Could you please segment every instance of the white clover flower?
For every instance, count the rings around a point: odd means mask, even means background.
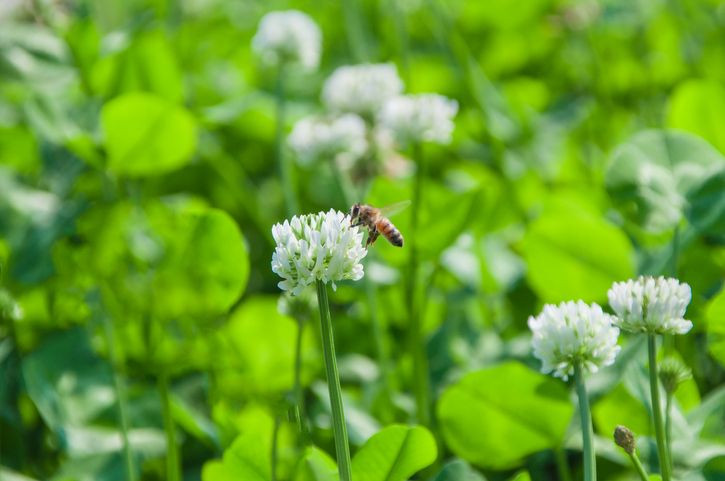
[[[583,370],[590,373],[595,372],[601,367],[611,365],[620,349],[617,343],[619,329],[613,326],[614,317],[604,312],[600,306],[594,303],[589,305],[581,301],[570,301],[555,305],[546,304],[539,316],[528,318],[528,324],[533,334],[532,344],[535,356],[542,361],[542,373],[553,372],[554,376],[567,380],[573,373],[575,364],[581,363]]]
[[[322,100],[328,108],[335,112],[350,112],[359,114],[367,118],[373,118],[381,107],[387,100],[400,94],[403,89],[403,83],[398,74],[395,65],[391,63],[384,64],[363,64],[351,66],[338,67],[325,82],[322,92]]]
[[[368,252],[362,245],[363,234],[358,227],[351,227],[349,218],[346,214],[331,209],[327,212],[297,216],[280,224],[275,224],[272,228],[273,237],[277,245],[272,258],[272,270],[284,279],[277,285],[283,290],[288,291],[293,295],[298,295],[308,286],[319,280],[332,283],[333,289],[337,288],[335,282],[345,279],[360,280],[364,274],[361,260]]]
[[[635,280],[614,283],[608,292],[609,304],[618,316],[617,323],[622,329],[633,332],[642,332],[666,334],[686,334],[692,327],[692,322],[683,318],[692,296],[691,289],[689,285],[672,278],[641,276]]]
[[[444,144],[449,144],[454,127],[453,118],[459,109],[456,101],[437,94],[418,94],[395,97],[388,100],[383,106],[378,118],[381,125],[390,130],[401,145],[411,142],[429,141]]]
[[[304,118],[296,123],[288,139],[290,145],[297,155],[300,163],[307,165],[316,160],[328,158],[337,160],[341,165],[349,167],[367,152],[368,146],[366,125],[362,118],[354,114],[345,114],[334,118],[310,117]]]
[[[261,19],[257,31],[252,40],[252,48],[262,59],[266,64],[277,65],[287,62],[298,64],[307,70],[315,70],[319,64],[321,53],[321,31],[315,22],[305,13],[295,10],[269,12]]]

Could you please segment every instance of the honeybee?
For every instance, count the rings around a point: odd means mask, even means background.
[[[352,227],[359,226],[365,226],[368,230],[368,237],[366,243],[366,248],[373,244],[381,233],[393,246],[402,247],[404,242],[403,236],[387,217],[396,213],[410,205],[410,201],[404,201],[382,208],[376,208],[369,205],[357,203],[352,206],[350,211],[351,223]]]

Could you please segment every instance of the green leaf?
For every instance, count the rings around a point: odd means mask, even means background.
[[[604,397],[596,402],[592,408],[593,420],[598,432],[603,433],[613,433],[616,425],[624,425],[639,435],[651,435],[651,431],[648,410],[639,400],[632,396],[622,384],[618,384],[615,388]]]
[[[354,457],[352,461],[352,470],[355,481],[405,481],[418,471],[434,462],[437,455],[437,449],[435,440],[430,432],[426,428],[419,426],[392,425],[385,428],[370,438]]]
[[[616,205],[630,221],[653,233],[660,233],[675,227],[682,218],[689,199],[690,191],[698,189],[709,177],[725,167],[725,160],[721,154],[705,141],[691,134],[668,130],[647,130],[639,133],[617,148],[611,156],[605,178],[606,186]]]
[[[23,377],[27,392],[49,428],[57,433],[70,426],[83,426],[98,416],[102,411],[114,407],[115,397],[112,390],[113,386],[110,367],[93,353],[87,333],[83,328],[77,328],[63,332],[59,332],[50,337],[35,350],[23,358],[22,365]]]
[[[293,481],[339,481],[338,469],[334,460],[325,452],[315,446],[311,446],[306,449],[304,454],[297,467]]]
[[[433,481],[486,481],[486,478],[477,472],[464,461],[462,460],[455,460],[446,464],[438,474],[433,479]]]
[[[448,447],[460,457],[485,469],[508,469],[520,465],[523,458],[535,452],[560,446],[574,410],[565,387],[561,382],[535,372],[516,362],[508,362],[497,366],[470,373],[444,391],[437,405],[437,411],[442,433]]]
[[[267,443],[261,442],[254,433],[248,433],[239,436],[230,448],[225,451],[222,460],[214,460],[206,463],[202,470],[202,481],[267,481],[271,479],[270,469],[271,465],[269,449]]]
[[[531,481],[531,477],[528,471],[522,471],[513,476],[510,480],[511,481]]]
[[[711,80],[690,79],[679,84],[670,97],[667,115],[667,126],[687,131],[702,137],[725,154],[725,132],[720,127],[725,121],[725,88],[719,81]]]
[[[558,302],[569,299],[581,299],[587,302],[604,300],[613,282],[631,277],[634,273],[634,252],[628,239],[622,232],[599,216],[580,209],[557,209],[549,210],[531,224],[523,242],[523,253],[528,267],[526,275],[530,284],[544,302]]]
[[[143,93],[127,93],[105,104],[101,113],[101,120],[108,157],[108,169],[117,174],[128,176],[140,176],[161,175],[177,169],[188,162],[196,147],[196,127],[194,118],[187,110],[155,95]]]
[[[288,390],[293,385],[294,349],[297,333],[297,324],[295,320],[279,313],[276,296],[256,296],[248,299],[232,313],[227,324],[221,333],[224,342],[217,353],[219,370],[217,382],[221,391],[229,395],[241,396],[253,393],[270,393]],[[302,343],[303,382],[308,382],[312,367],[320,365],[313,338],[316,333],[311,325],[304,329]]]
[[[725,288],[723,288],[707,303],[705,310],[705,317],[708,336],[708,348],[711,354],[721,365],[725,366]]]

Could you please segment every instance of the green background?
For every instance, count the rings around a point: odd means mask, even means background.
[[[335,480],[333,446],[316,311],[304,298],[294,309],[308,319],[302,338],[302,377],[310,444],[304,449],[288,416],[298,322],[278,310],[278,278],[271,272],[272,225],[286,218],[283,192],[275,163],[275,71],[262,65],[249,46],[259,20],[267,11],[294,8],[310,14],[323,31],[321,69],[288,77],[285,133],[303,115],[323,111],[318,98],[323,81],[338,65],[394,61],[409,93],[437,92],[460,103],[452,144],[423,146],[428,165],[421,211],[419,281],[434,422],[430,430],[400,426],[416,423],[404,290],[409,251],[378,241],[366,260],[367,283],[342,282],[330,297],[352,449],[360,481],[420,479],[455,480],[562,479],[556,460],[567,462],[573,479],[581,479],[581,442],[569,385],[538,373],[525,320],[547,303],[578,299],[604,304],[610,284],[640,274],[676,276],[693,287],[693,299],[686,316],[695,324],[690,334],[665,340],[666,351],[685,360],[695,377],[678,390],[673,419],[675,473],[688,480],[725,480],[725,157],[725,4],[714,0],[486,0],[225,1],[221,0],[38,0],[0,9],[0,478],[12,480],[119,480],[125,477],[117,393],[126,391],[129,435],[138,480],[166,480],[164,414],[173,418],[185,480],[270,479],[270,442],[278,424],[278,479]],[[623,334],[617,363],[589,378],[600,480],[635,479],[625,456],[610,440],[614,425],[625,424],[637,433],[644,466],[656,472],[643,339]],[[293,185],[302,213],[349,208],[329,162],[293,167]],[[361,201],[380,206],[411,198],[412,176],[381,173],[358,182]],[[410,213],[393,218],[405,236]],[[161,379],[171,383],[170,401],[163,404]],[[397,452],[400,462],[385,473],[385,460]]]

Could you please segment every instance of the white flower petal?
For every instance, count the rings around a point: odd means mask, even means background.
[[[252,40],[252,49],[267,63],[273,65],[289,62],[301,65],[305,70],[315,70],[319,64],[321,52],[321,31],[315,22],[305,13],[295,10],[270,12],[261,19],[256,33]]]
[[[692,327],[692,322],[684,318],[685,312],[691,300],[692,295],[690,286],[685,283],[680,283],[677,279],[660,277],[641,276],[635,280],[631,279],[625,282],[616,282],[608,292],[609,304],[618,316],[617,324],[623,329],[633,332],[643,332],[665,334],[686,334]]]
[[[358,280],[363,277],[363,267],[361,263],[368,251],[361,246],[363,236],[358,227],[351,227],[349,217],[342,212],[332,210],[315,214],[295,216],[291,220],[271,227],[277,244],[272,259],[272,271],[285,280],[277,284],[282,289],[296,296],[307,286],[318,280],[332,283],[335,289],[335,282],[345,279]]]
[[[595,372],[601,367],[611,365],[620,349],[617,343],[619,329],[613,326],[614,316],[605,313],[598,304],[587,304],[581,301],[574,302],[570,301],[556,305],[546,305],[538,316],[529,318],[528,325],[533,334],[532,343],[535,357],[542,361],[542,372],[546,373],[553,372],[554,376],[566,379],[573,374],[575,364],[580,361],[586,372]]]

